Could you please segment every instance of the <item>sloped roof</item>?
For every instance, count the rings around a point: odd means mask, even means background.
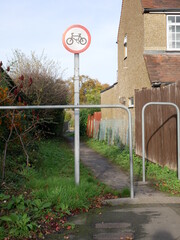
[[[141,0],[142,4],[142,7],[145,9],[180,9],[180,0]]]
[[[168,54],[144,54],[144,57],[146,64],[147,69],[151,83],[158,82],[166,83],[175,82],[180,80],[180,53],[179,55],[172,54],[174,55]]]
[[[11,89],[11,88],[15,87],[15,83],[13,81],[7,73],[8,72],[4,71],[4,70],[1,66],[0,69],[0,73],[4,74],[4,80],[9,88]]]
[[[114,87],[114,86],[118,84],[118,82],[115,83],[107,88],[101,91],[100,93],[102,93],[109,90]]]

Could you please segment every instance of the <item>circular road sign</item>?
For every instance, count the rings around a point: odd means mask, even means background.
[[[64,46],[69,52],[74,53],[81,53],[85,51],[89,46],[91,42],[91,36],[89,32],[84,26],[78,25],[72,25],[64,32],[62,41]]]

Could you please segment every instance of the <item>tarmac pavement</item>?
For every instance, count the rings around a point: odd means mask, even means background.
[[[112,207],[107,207],[79,215],[70,218],[70,223],[77,225],[73,231],[68,231],[61,234],[57,234],[52,236],[47,237],[46,240],[58,239],[87,240],[130,240],[134,239],[141,240],[180,240],[180,204],[147,204],[131,205],[125,204],[120,206]]]
[[[101,209],[93,210],[88,213],[86,213],[70,218],[70,222],[76,225],[75,230],[62,233],[48,236],[44,239],[48,240],[52,239],[56,240],[61,239],[86,240],[92,239],[99,240],[126,240],[130,239],[145,240],[180,240],[180,197],[172,197],[153,189],[150,185],[135,181],[135,199],[126,198],[107,200],[104,202],[108,205]],[[114,165],[108,160],[91,149],[83,142],[80,145],[80,157],[83,164],[90,168],[96,177],[106,184],[116,189],[120,190],[125,187],[129,187],[129,176],[118,167]],[[73,144],[71,139],[71,141],[71,147]]]

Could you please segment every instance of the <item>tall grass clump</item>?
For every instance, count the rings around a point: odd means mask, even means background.
[[[83,208],[88,208],[91,203],[90,199],[92,199],[96,196],[100,195],[102,192],[105,193],[110,191],[110,189],[104,185],[99,183],[83,165],[80,165],[80,185],[78,186],[75,185],[74,176],[74,156],[72,152],[66,144],[62,142],[56,141],[45,141],[40,143],[39,148],[38,157],[39,161],[37,166],[37,170],[31,175],[27,183],[26,188],[32,189],[32,193],[35,198],[38,198],[51,203],[55,208],[62,208],[65,204],[68,209]]]
[[[74,179],[74,157],[72,152],[65,142],[54,139],[48,140],[40,141],[36,150],[36,160],[34,165],[19,171],[19,175],[21,176],[21,183],[19,182],[17,189],[9,191],[5,190],[0,193],[0,239],[24,239],[28,238],[35,239],[39,239],[43,237],[43,234],[47,234],[47,232],[58,231],[64,226],[59,225],[65,222],[65,218],[71,215],[74,211],[78,212],[85,211],[90,208],[96,206],[98,199],[107,194],[120,195],[117,191],[112,190],[97,180],[84,166],[80,165],[80,185],[76,187]]]

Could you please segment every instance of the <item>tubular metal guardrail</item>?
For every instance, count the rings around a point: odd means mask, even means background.
[[[133,163],[132,144],[132,118],[131,113],[129,109],[123,105],[40,105],[38,106],[0,106],[0,110],[19,110],[38,109],[74,109],[93,108],[117,108],[124,109],[128,114],[128,123],[129,141],[129,146],[130,164],[130,196],[132,200],[134,197],[134,193],[133,174]],[[79,178],[79,159],[75,159],[75,183]],[[75,147],[78,148],[78,147],[77,143]]]

